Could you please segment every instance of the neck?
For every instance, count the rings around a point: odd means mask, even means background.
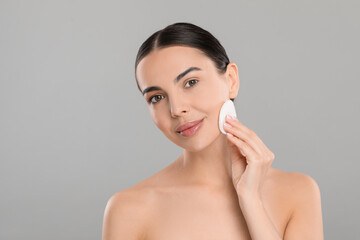
[[[226,188],[233,188],[232,175],[232,170],[230,154],[226,137],[226,135],[220,133],[216,140],[200,151],[196,152],[190,152],[185,149],[184,151],[177,160],[177,167],[181,173],[182,180],[188,184],[193,185],[200,185],[212,188],[212,187],[219,188],[217,187]]]

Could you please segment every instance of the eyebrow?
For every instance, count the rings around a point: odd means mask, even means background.
[[[177,84],[181,79],[182,78],[187,74],[192,71],[197,70],[201,70],[200,68],[196,67],[191,67],[189,68],[183,72],[178,75],[174,80],[174,84]],[[156,86],[152,86],[147,88],[142,92],[143,95],[149,92],[159,90],[164,90],[160,87]]]

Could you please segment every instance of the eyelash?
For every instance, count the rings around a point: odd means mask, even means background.
[[[153,100],[151,99],[157,96],[163,96],[161,95],[155,95],[153,96],[148,99],[148,103],[153,104],[155,104],[159,102],[161,100],[156,101],[158,102],[154,102],[150,101]],[[188,81],[187,80],[186,84],[192,81],[195,81],[195,84],[192,85],[188,88],[190,88],[196,85],[199,80],[195,79],[192,79]]]

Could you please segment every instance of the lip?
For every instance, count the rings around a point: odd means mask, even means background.
[[[178,131],[177,131],[179,134],[185,137],[189,137],[194,135],[200,128],[202,124],[204,119],[201,119],[201,120],[189,122],[182,125],[177,128],[180,129],[182,128],[184,130]]]
[[[197,120],[188,122],[177,127],[176,130],[178,133],[190,128],[194,126],[203,121],[203,119],[199,120]]]

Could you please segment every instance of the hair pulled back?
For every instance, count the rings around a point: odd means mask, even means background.
[[[220,43],[211,33],[196,25],[190,23],[184,22],[179,22],[169,25],[162,29],[155,32],[149,37],[143,43],[140,47],[137,54],[135,64],[135,76],[138,89],[141,91],[137,79],[136,74],[136,70],[138,65],[140,61],[152,51],[156,49],[160,49],[171,46],[179,45],[192,47],[196,48],[200,50],[214,62],[217,69],[220,74],[225,73],[227,66],[230,62],[228,57],[224,48]],[[235,99],[230,99],[233,101]]]

